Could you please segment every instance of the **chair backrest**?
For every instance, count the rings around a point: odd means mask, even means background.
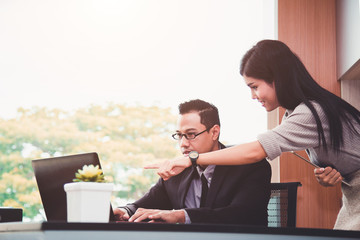
[[[282,183],[271,183],[271,194],[270,199],[268,205],[268,227],[296,227],[296,214],[297,196],[297,192],[298,186],[302,186],[300,182],[284,182]]]

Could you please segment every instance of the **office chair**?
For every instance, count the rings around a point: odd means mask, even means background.
[[[285,182],[283,183],[271,183],[271,194],[270,199],[268,205],[268,227],[296,227],[296,216],[297,196],[297,192],[298,186],[302,186],[300,182]]]

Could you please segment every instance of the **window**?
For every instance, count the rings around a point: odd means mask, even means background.
[[[240,59],[249,48],[264,37],[263,0],[230,0],[220,1],[198,0],[169,0],[147,1],[140,0],[108,1],[88,1],[68,0],[59,2],[38,0],[30,1],[15,0],[0,3],[0,75],[1,81],[0,120],[7,130],[0,128],[1,142],[11,141],[9,146],[0,148],[0,153],[8,166],[1,171],[0,181],[5,183],[7,195],[0,201],[0,205],[23,206],[25,217],[36,219],[39,205],[35,206],[35,190],[21,190],[21,181],[33,181],[22,171],[13,172],[14,167],[30,168],[27,160],[93,149],[98,152],[102,162],[116,162],[116,172],[111,173],[115,181],[130,181],[141,184],[149,173],[144,173],[140,166],[147,157],[165,158],[179,154],[170,136],[176,123],[177,105],[181,102],[197,98],[211,102],[219,108],[222,130],[220,140],[226,144],[236,144],[255,139],[257,134],[266,130],[266,111],[250,97],[250,92],[239,74]],[[125,194],[131,186],[118,186],[117,203],[126,202],[141,195],[157,176],[147,177],[146,184],[137,187],[131,197]],[[138,126],[149,129],[159,127],[155,131],[159,138],[139,131]],[[166,153],[150,144],[167,141]],[[121,143],[109,144],[127,131]],[[151,119],[161,119],[168,124],[154,123]],[[50,130],[57,139],[46,139]],[[129,125],[115,125],[120,118]],[[18,189],[10,187],[15,180],[19,183]],[[77,141],[82,141],[82,147],[74,147]],[[103,149],[114,148],[113,155]],[[39,134],[35,136],[28,135],[32,130]],[[134,166],[134,159],[138,160],[138,165]],[[126,150],[118,151],[122,146]],[[31,187],[36,189],[34,182]],[[32,208],[32,212],[26,210]]]

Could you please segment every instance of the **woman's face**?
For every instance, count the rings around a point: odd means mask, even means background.
[[[253,99],[257,99],[268,112],[273,110],[280,106],[279,105],[276,94],[275,89],[274,82],[270,84],[261,79],[258,79],[250,77],[244,76],[245,81],[248,86],[250,87],[252,96]]]

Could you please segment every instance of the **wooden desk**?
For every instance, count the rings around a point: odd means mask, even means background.
[[[235,225],[226,225],[192,224],[188,225],[182,224],[166,224],[158,223],[154,224],[146,223],[71,223],[57,222],[25,223],[18,222],[16,223],[0,223],[0,239],[3,240],[24,240],[36,240],[64,240],[79,240],[84,239],[88,240],[137,239],[156,240],[160,239],[183,240],[201,239],[212,240],[250,239],[281,240],[293,239],[300,240],[307,239],[318,240],[329,239],[333,240],[342,239],[360,239],[360,231],[346,231],[318,229],[290,228],[274,228],[258,227]]]

